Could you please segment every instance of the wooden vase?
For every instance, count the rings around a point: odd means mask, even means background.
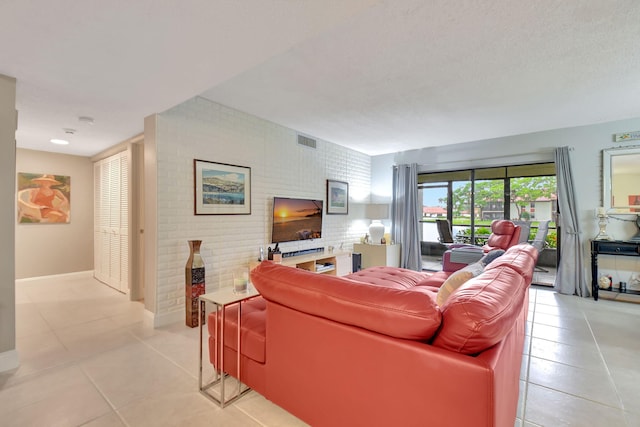
[[[186,325],[190,327],[195,327],[199,325],[198,321],[199,311],[198,297],[205,293],[205,267],[204,262],[200,253],[201,240],[188,240],[190,253],[185,268],[185,301]],[[205,320],[203,315],[203,325]]]

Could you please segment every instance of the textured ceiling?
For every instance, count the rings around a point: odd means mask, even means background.
[[[19,147],[54,151],[48,140],[67,126],[78,129],[71,145],[57,150],[87,156],[143,131],[143,117],[164,110],[198,94],[215,101],[317,137],[370,154],[378,154],[614,120],[640,116],[640,4],[637,0],[507,1],[476,0],[324,1],[259,0],[162,2],[158,1],[112,2],[62,0],[55,2],[0,2],[0,73],[18,78]],[[80,115],[96,117],[93,127],[77,122]]]

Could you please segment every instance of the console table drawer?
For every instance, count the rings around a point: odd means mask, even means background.
[[[595,243],[597,246],[597,252],[600,254],[627,255],[632,256],[640,256],[639,250],[639,246],[636,244],[628,244],[617,242],[607,242],[603,241]]]

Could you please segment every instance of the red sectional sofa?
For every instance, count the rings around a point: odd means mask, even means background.
[[[242,304],[242,381],[270,400],[313,426],[514,426],[519,395],[519,381],[528,306],[528,291],[538,253],[531,245],[523,244],[513,247],[452,293],[440,307],[436,303],[436,295],[446,276],[386,267],[375,267],[342,277],[317,274],[268,262],[261,263],[251,274],[251,280],[262,296]],[[235,339],[225,345],[225,371],[236,374]],[[236,315],[227,316],[226,336],[237,336]],[[213,322],[210,318],[210,348],[213,348]],[[210,362],[217,366],[214,354],[210,354]]]

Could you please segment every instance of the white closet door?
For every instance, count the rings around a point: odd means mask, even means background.
[[[130,174],[129,167],[128,156],[125,155],[120,158],[120,198],[119,202],[120,208],[120,217],[118,233],[119,239],[120,257],[119,261],[120,271],[120,290],[128,293],[129,289],[128,277],[129,265],[129,178]]]
[[[128,221],[129,215],[128,204],[129,182],[128,157],[126,151],[97,162],[94,167],[94,182],[95,186],[94,203],[94,228],[95,278],[122,292],[128,292]]]

